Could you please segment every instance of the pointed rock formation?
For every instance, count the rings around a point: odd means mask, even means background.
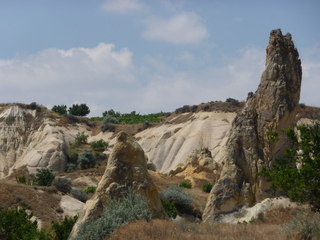
[[[294,122],[299,102],[302,72],[299,56],[289,33],[283,37],[281,29],[271,31],[270,36],[269,43],[266,50],[267,55],[266,60],[266,67],[261,77],[261,81],[255,94],[249,93],[245,107],[235,118],[228,136],[228,141],[226,145],[226,155],[222,160],[223,168],[220,175],[220,179],[213,188],[204,211],[203,216],[203,221],[219,221],[219,215],[235,211],[244,206],[251,206],[260,201],[264,198],[268,187],[263,179],[257,175],[263,164],[268,164],[275,155],[280,154],[283,147],[283,142],[279,142],[270,146],[267,131],[285,129],[294,124]]]
[[[134,189],[149,201],[149,208],[153,214],[153,218],[167,219],[167,215],[164,210],[160,201],[158,190],[149,175],[147,169],[147,161],[144,152],[138,143],[134,141],[124,132],[120,132],[117,137],[117,142],[114,147],[113,151],[108,160],[108,164],[105,172],[100,182],[94,195],[91,200],[87,201],[74,227],[70,236],[71,239],[76,236],[80,224],[91,221],[97,218],[107,207],[108,200],[111,198],[116,198],[120,199],[125,195],[129,188]]]

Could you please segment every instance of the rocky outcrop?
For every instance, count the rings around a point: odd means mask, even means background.
[[[121,199],[125,195],[129,188],[131,188],[139,193],[149,201],[149,206],[154,218],[160,218],[165,219],[167,216],[160,201],[158,190],[150,177],[147,170],[147,161],[144,152],[138,143],[134,141],[124,132],[120,132],[117,137],[117,141],[109,158],[105,173],[99,183],[96,191],[91,200],[87,201],[70,236],[71,239],[76,236],[80,224],[86,222],[91,221],[97,218],[107,206],[108,200],[111,198]]]
[[[232,212],[244,206],[251,206],[258,202],[266,196],[268,186],[262,178],[257,176],[263,164],[268,164],[275,155],[280,154],[284,143],[280,141],[276,144],[270,145],[267,131],[285,129],[294,123],[300,96],[300,92],[302,72],[298,52],[295,48],[293,42],[289,33],[283,37],[281,29],[271,31],[270,36],[269,43],[266,50],[267,55],[266,60],[266,67],[261,77],[261,81],[255,94],[249,93],[245,107],[235,118],[232,125],[225,148],[225,155],[222,160],[216,160],[224,165],[220,175],[220,178],[211,191],[203,216],[203,221],[219,221],[219,215]]]
[[[184,163],[179,163],[176,167],[169,171],[169,176],[173,176],[184,171],[189,167],[193,168],[194,170],[192,171],[197,172],[202,171],[203,167],[213,171],[218,169],[218,165],[213,159],[211,153],[208,149],[209,148],[203,148],[199,149],[193,150],[191,154],[187,156],[187,157]]]
[[[66,159],[67,147],[67,143],[63,132],[54,127],[55,123],[37,116],[37,111],[21,107],[17,105],[2,107],[0,115],[0,178],[8,176],[14,170],[26,164],[30,172],[35,172],[35,169],[45,167],[49,168],[55,171],[64,171],[66,166],[67,158]]]
[[[135,135],[138,140],[137,140],[147,155],[149,160],[153,162],[156,166],[157,171],[162,172],[167,172],[174,168],[179,164],[184,162],[187,157],[193,149],[207,148],[212,154],[213,159],[218,154],[219,154],[226,141],[227,133],[231,127],[232,121],[236,115],[235,113],[225,112],[199,112],[197,113],[184,113],[171,120],[171,121],[154,128],[149,128]],[[179,122],[180,118],[188,118],[188,120]]]

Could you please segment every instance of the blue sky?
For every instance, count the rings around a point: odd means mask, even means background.
[[[92,111],[90,116],[101,116],[103,112],[112,108],[123,113],[134,111],[144,114],[162,111],[174,111],[177,107],[224,99],[230,97],[245,101],[248,92],[256,90],[265,65],[265,50],[271,30],[281,28],[283,34],[290,32],[299,51],[303,69],[303,77],[301,97],[300,101],[308,105],[320,106],[320,24],[320,1],[316,0],[224,1],[204,0],[65,0],[0,0],[0,103],[15,102],[29,103],[36,102],[50,108],[54,105],[81,103],[86,103]]]

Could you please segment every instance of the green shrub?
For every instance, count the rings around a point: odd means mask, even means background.
[[[71,148],[71,149],[68,150],[69,162],[74,163],[76,163],[78,159],[79,153],[77,150]]]
[[[77,168],[77,164],[72,163],[68,163],[67,166],[67,170],[65,171],[70,172],[72,172],[76,170]]]
[[[86,169],[91,168],[95,166],[95,158],[91,150],[89,149],[84,149],[84,152],[80,153],[77,162],[80,169]]]
[[[75,217],[65,217],[63,221],[61,223],[57,222],[55,222],[53,223],[51,228],[54,234],[53,240],[67,240],[72,230],[72,229],[78,218],[78,216],[73,216]]]
[[[97,141],[93,141],[90,146],[90,147],[96,151],[103,151],[108,147],[108,143],[106,142],[102,139],[101,139]]]
[[[89,193],[94,193],[95,192],[97,187],[92,186],[88,186],[86,190],[83,191],[88,194]]]
[[[299,212],[296,217],[295,217],[288,223],[283,226],[284,230],[284,232],[288,234],[289,235],[299,236],[302,237],[298,239],[319,239],[320,235],[320,215],[315,213],[303,213]]]
[[[115,126],[111,124],[107,123],[103,124],[102,123],[101,130],[103,133],[106,132],[115,132]]]
[[[71,188],[70,194],[71,194],[77,199],[80,201],[85,203],[89,198],[89,197],[84,191],[74,188],[72,190]]]
[[[161,197],[165,200],[171,202],[173,202],[182,206],[190,206],[193,202],[193,197],[189,194],[185,193],[184,189],[176,185],[170,185],[170,186],[163,190],[160,194]]]
[[[152,214],[148,208],[148,202],[139,194],[130,189],[128,192],[127,196],[123,197],[122,201],[112,200],[109,201],[107,210],[102,213],[101,217],[94,221],[89,223],[85,223],[80,226],[77,238],[77,240],[100,240],[105,239],[106,235],[110,234],[118,227],[126,224],[133,220],[145,219],[150,222]]]
[[[9,240],[31,240],[35,239],[39,236],[39,232],[37,228],[37,221],[32,221],[31,218],[33,215],[28,213],[23,209],[14,208],[5,210],[0,206],[0,239]]]
[[[203,192],[210,193],[211,190],[213,186],[211,183],[205,183],[204,185],[203,183],[202,190]]]
[[[51,185],[56,187],[59,191],[66,193],[70,192],[72,188],[72,183],[70,179],[66,178],[55,178],[52,182],[52,184]]]
[[[178,214],[179,213],[176,207],[175,206],[174,202],[168,202],[162,199],[160,199],[163,207],[165,211],[169,217],[175,219]]]
[[[191,188],[192,186],[192,184],[188,182],[182,181],[184,182],[180,182],[179,187],[186,188]]]
[[[105,115],[103,119],[102,124],[112,123],[114,124],[118,124],[119,122],[117,118],[112,116],[108,114],[106,115]]]
[[[50,110],[57,113],[60,115],[63,115],[67,113],[67,106],[65,105],[54,105],[52,109]]]
[[[37,185],[44,186],[50,186],[55,177],[55,175],[51,172],[53,171],[46,168],[41,168],[43,169],[37,169],[37,171],[36,175],[35,180],[34,180]]]
[[[16,181],[19,183],[26,184],[27,183],[26,176],[18,176],[17,178],[16,176]]]
[[[81,146],[83,144],[87,144],[87,140],[89,136],[87,134],[86,136],[84,132],[78,132],[76,136],[74,144],[76,145],[74,146]]]
[[[299,104],[300,108],[306,108],[306,104],[302,103]]]
[[[68,110],[69,112],[69,113],[75,116],[85,116],[90,113],[90,111],[89,107],[85,104],[73,104],[71,108],[70,106]]]
[[[147,164],[147,169],[152,171],[156,171],[156,165],[154,163],[150,162],[148,163]]]

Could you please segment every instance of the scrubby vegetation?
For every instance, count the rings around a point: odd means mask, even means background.
[[[103,151],[108,147],[108,143],[106,142],[102,139],[101,139],[97,141],[93,141],[90,146],[90,147],[96,151]]]
[[[290,147],[286,149],[283,157],[275,159],[271,166],[266,166],[259,174],[266,176],[268,181],[272,181],[272,187],[275,191],[279,187],[289,196],[291,200],[311,204],[315,211],[320,211],[320,190],[319,186],[320,180],[320,124],[318,123],[312,126],[297,126],[298,133],[292,128],[290,128],[286,131],[284,131],[290,142]],[[277,133],[269,133],[271,140],[270,145],[273,142],[278,140]]]
[[[7,240],[67,240],[70,233],[77,219],[77,216],[68,218],[67,216],[61,223],[57,222],[53,222],[51,228],[47,230],[39,230],[37,226],[37,220],[31,220],[33,213],[28,213],[22,208],[14,208],[5,210],[0,206],[0,239]]]
[[[71,188],[70,194],[74,196],[72,197],[74,197],[80,201],[85,203],[89,198],[89,197],[84,191],[74,188],[72,190]]]
[[[191,188],[192,186],[193,185],[189,182],[184,181],[180,182],[179,187],[186,188]]]
[[[72,187],[72,183],[70,179],[66,178],[62,178],[58,177],[60,178],[55,178],[52,182],[52,186],[55,186],[57,189],[58,190],[65,193],[69,193],[71,191]]]
[[[37,228],[37,221],[32,221],[31,219],[33,215],[28,213],[23,209],[14,208],[5,210],[0,206],[0,239],[13,240],[29,240],[36,239],[40,233]]]
[[[94,221],[90,223],[85,223],[80,225],[80,229],[77,238],[79,240],[101,240],[106,238],[106,236],[112,233],[118,227],[126,224],[133,220],[146,219],[144,220],[150,221],[152,216],[150,211],[148,209],[148,203],[141,195],[137,193],[132,190],[129,190],[127,195],[121,200],[111,200],[109,201],[107,210],[103,212],[101,217]]]
[[[160,117],[166,116],[164,115],[166,114],[162,112],[143,115],[141,115],[135,111],[133,111],[130,113],[124,113],[116,112],[112,109],[110,110],[103,113],[103,117],[95,117],[90,119],[93,120],[103,121],[103,126],[107,125],[118,124],[135,124],[144,123],[146,127],[150,126],[150,123],[158,123],[164,120]]]
[[[97,187],[91,186],[89,186],[83,191],[88,194],[89,193],[95,193]]]
[[[203,183],[202,190],[203,192],[210,193],[211,190],[213,186],[211,183],[205,183],[204,185]]]
[[[37,185],[42,186],[50,186],[55,177],[54,172],[53,174],[52,170],[45,168],[41,168],[43,169],[37,169],[36,177],[35,177],[34,181]]]
[[[90,168],[95,166],[95,158],[93,154],[91,149],[84,149],[84,151],[80,153],[77,161],[78,167],[81,169],[85,169]]]

